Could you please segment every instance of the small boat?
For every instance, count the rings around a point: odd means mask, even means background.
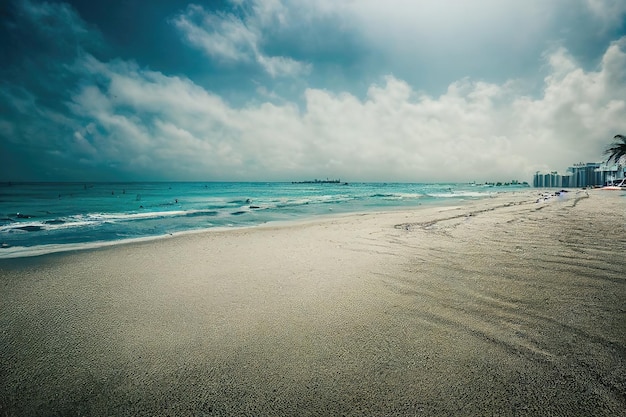
[[[601,188],[603,190],[622,190],[626,191],[626,178],[624,178],[617,184],[616,185],[614,181],[609,184],[606,185]]]

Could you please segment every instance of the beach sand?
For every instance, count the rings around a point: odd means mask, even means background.
[[[626,199],[622,193],[593,190],[537,202],[537,189],[451,207],[344,216],[295,224],[201,233],[86,251],[0,261],[0,416],[414,416],[626,416]]]

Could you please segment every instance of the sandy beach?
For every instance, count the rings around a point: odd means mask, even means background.
[[[450,207],[343,216],[299,223],[175,236],[154,241],[30,258],[0,260],[0,416],[583,416],[626,416],[626,199],[622,192],[579,191],[537,202],[539,190],[528,190]]]

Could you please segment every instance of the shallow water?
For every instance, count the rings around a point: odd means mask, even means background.
[[[187,231],[219,227],[248,227],[276,221],[290,221],[331,214],[375,211],[414,207],[421,204],[438,205],[453,204],[462,200],[484,198],[496,193],[519,190],[517,186],[489,187],[466,184],[352,183],[243,183],[219,182],[161,183],[25,183],[0,185],[0,258],[52,252],[83,244],[87,246],[99,243],[158,236]]]

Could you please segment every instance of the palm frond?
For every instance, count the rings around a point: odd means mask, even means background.
[[[626,156],[626,136],[620,134],[614,135],[615,142],[610,145],[604,152],[608,156],[607,163],[612,160],[616,163],[619,163],[620,159]]]

